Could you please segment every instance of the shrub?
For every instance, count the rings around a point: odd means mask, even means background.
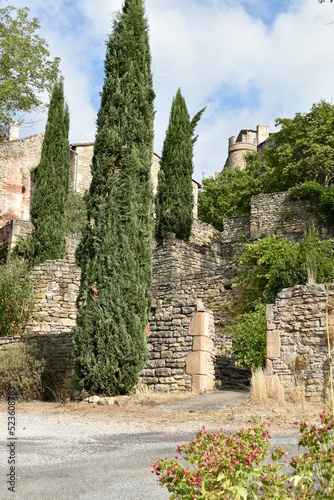
[[[42,396],[43,391],[42,380],[43,371],[45,363],[43,359],[39,359],[39,354],[35,346],[19,343],[0,349],[0,398],[7,398],[8,387],[11,386],[15,388],[16,396],[20,399],[28,400],[37,399]]]
[[[289,189],[289,194],[290,198],[295,199],[307,199],[312,201],[315,203],[315,207],[325,224],[329,225],[334,223],[334,186],[325,187],[314,180],[297,185]]]
[[[238,316],[238,322],[229,328],[233,335],[233,346],[232,351],[238,364],[245,368],[252,370],[263,365],[266,355],[266,328],[265,305],[260,303],[255,306],[255,311]]]
[[[268,428],[263,424],[250,429],[241,429],[234,435],[222,431],[214,434],[206,431],[204,427],[196,434],[195,439],[188,444],[178,445],[175,458],[169,461],[165,458],[153,464],[153,473],[157,474],[159,483],[166,486],[171,495],[171,499],[182,499],[187,500],[200,499],[213,500],[248,499],[253,498],[286,500],[291,499],[332,499],[334,494],[334,480],[333,417],[323,412],[320,416],[321,422],[319,426],[302,422],[299,426],[300,434],[299,445],[305,452],[286,460],[287,453],[280,448],[274,448],[271,452],[271,462],[268,457],[270,436]],[[183,465],[179,460],[179,454],[189,465]]]
[[[23,332],[26,325],[32,316],[35,300],[34,290],[29,275],[27,266],[22,260],[14,259],[9,263],[0,267],[0,336],[11,336],[19,334]]]

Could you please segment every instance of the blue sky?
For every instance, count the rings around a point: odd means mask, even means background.
[[[275,119],[279,117],[293,117],[296,112],[307,112],[313,104],[321,99],[332,101],[334,93],[334,25],[327,24],[334,20],[334,3],[319,4],[316,0],[146,0],[146,10],[149,23],[154,81],[156,95],[155,150],[160,155],[167,126],[172,99],[180,86],[191,116],[207,104],[207,109],[197,129],[199,136],[194,152],[194,177],[201,182],[203,172],[207,178],[222,169],[227,155],[228,136],[238,135],[241,128],[255,129],[258,124],[269,125],[271,131],[275,131]],[[29,6],[31,13],[40,19],[42,36],[47,40],[52,55],[61,57],[61,70],[65,80],[65,90],[71,114],[70,142],[94,141],[96,116],[99,106],[104,74],[105,41],[110,33],[113,14],[121,8],[123,0],[8,0],[9,5]],[[21,137],[45,130],[43,119],[32,128],[22,128]]]

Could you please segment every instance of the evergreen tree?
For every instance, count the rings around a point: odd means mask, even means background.
[[[197,138],[193,136],[195,128],[205,108],[196,114],[191,122],[185,101],[179,89],[172,103],[168,129],[164,143],[158,178],[158,190],[156,198],[156,228],[155,232],[157,241],[160,245],[167,233],[172,232],[176,234],[177,238],[188,241],[191,233],[193,218],[193,207],[194,203],[192,182],[193,166],[193,145]]]
[[[64,100],[63,80],[59,80],[54,86],[50,102],[41,155],[41,159],[34,177],[35,185],[31,211],[31,219],[34,229],[32,236],[32,261],[35,265],[48,260],[60,259],[64,257],[66,240],[66,218],[65,207],[67,199],[69,186],[69,175],[70,149],[68,137],[69,129],[69,112]]]
[[[82,387],[91,392],[113,395],[128,393],[137,383],[139,373],[147,359],[146,328],[150,306],[150,293],[152,278],[152,259],[151,244],[153,225],[152,209],[153,199],[151,180],[151,169],[153,149],[154,92],[152,84],[151,59],[148,35],[148,27],[142,0],[125,0],[122,11],[115,19],[112,32],[107,43],[105,66],[105,77],[97,123],[97,132],[92,163],[92,178],[87,205],[88,223],[76,255],[82,268],[81,284],[78,299],[77,331],[75,341],[76,370]]]

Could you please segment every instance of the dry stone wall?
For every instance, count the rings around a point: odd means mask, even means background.
[[[280,193],[274,193],[267,195],[259,195],[252,198],[251,208],[250,235],[252,240],[261,238],[267,235],[273,235],[284,236],[293,241],[300,241],[303,237],[306,229],[312,224],[317,228],[319,232],[324,232],[324,237],[332,237],[334,234],[333,228],[325,228],[310,201],[302,200],[291,200],[285,191]]]
[[[141,383],[151,391],[173,391],[200,390],[210,387],[211,382],[195,383],[193,376],[210,376],[214,367],[216,383],[224,387],[245,386],[250,373],[237,367],[231,354],[232,340],[226,329],[231,321],[234,306],[239,300],[238,289],[233,286],[235,274],[235,257],[241,243],[250,239],[272,233],[272,226],[283,236],[296,240],[300,238],[308,222],[315,219],[310,216],[309,207],[304,207],[298,202],[288,202],[285,193],[277,193],[273,195],[262,195],[252,199],[252,216],[224,220],[224,233],[218,232],[208,225],[195,220],[191,239],[188,243],[176,239],[175,235],[169,234],[162,245],[153,249],[153,301],[148,330],[148,341],[149,359],[141,375]],[[71,355],[76,316],[75,302],[80,282],[80,271],[75,263],[74,254],[78,239],[75,235],[67,239],[66,260],[45,263],[34,270],[33,274],[38,300],[36,311],[42,316],[41,320],[33,322],[29,327],[29,338],[37,338],[42,342],[50,360],[50,366],[61,376],[74,366]],[[279,301],[269,328],[272,339],[280,338],[280,355],[275,357],[272,350],[268,356],[268,367],[281,378],[291,382],[294,376],[287,364],[282,362],[282,354],[296,341],[284,336],[293,331],[298,332],[301,318],[305,316],[305,328],[315,328],[317,341],[323,348],[318,336],[318,330],[323,328],[323,318],[318,325],[308,326],[307,322],[319,321],[310,305],[318,300],[318,294],[301,299],[295,291],[291,297],[279,296]],[[210,340],[194,340],[190,327],[193,317],[203,311],[210,316],[210,326],[205,336]],[[287,322],[284,308],[292,298],[298,297],[304,304],[297,319],[288,324],[285,331],[283,322]],[[210,366],[206,374],[193,372],[193,368],[189,368],[189,354],[197,351],[204,354],[196,354],[194,358],[199,359],[199,372],[203,372],[203,366]],[[285,220],[280,222],[280,213],[289,207],[293,209],[294,219],[287,224]],[[312,373],[319,362],[315,356],[311,371],[307,373],[308,380],[315,381]],[[312,382],[307,382],[307,397],[312,398]],[[304,342],[306,347],[314,340],[310,338]],[[299,355],[303,355],[308,351],[302,348]],[[207,350],[210,345],[212,340],[212,351]],[[256,235],[252,227],[258,228]],[[207,365],[203,358],[211,361]]]
[[[329,393],[329,363],[326,320],[326,308],[328,313],[328,328],[331,356],[333,356],[334,340],[334,284],[326,285],[307,285],[286,289],[279,293],[274,305],[267,306],[267,376],[277,375],[284,390],[288,394],[297,390],[301,390],[307,400],[314,401],[326,400]]]
[[[215,378],[220,379],[222,386],[234,379],[234,385],[247,383],[248,372],[243,370],[237,372],[228,353],[231,346],[231,340],[221,326],[226,324],[230,314],[228,307],[236,298],[236,292],[231,285],[233,278],[233,261],[235,249],[231,243],[224,244],[215,240],[217,236],[216,232],[212,231],[212,239],[210,244],[206,225],[203,225],[203,233],[201,237],[200,224],[196,223],[196,238],[190,243],[179,240],[172,233],[168,234],[162,246],[154,249],[153,290],[154,301],[150,319],[150,332],[148,340],[149,352],[149,360],[145,369],[142,373],[142,383],[152,391],[191,390],[191,377],[187,374],[186,363],[187,356],[194,350],[193,338],[189,331],[190,324],[193,318],[203,307],[214,312],[208,336],[213,340],[214,350],[213,359],[215,370]],[[201,239],[207,243],[203,245],[196,244]]]

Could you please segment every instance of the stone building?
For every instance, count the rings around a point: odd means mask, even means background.
[[[257,125],[257,130],[252,130],[242,129],[239,133],[238,137],[233,136],[228,139],[228,156],[225,165],[232,168],[239,166],[242,170],[246,167],[244,158],[247,153],[257,151],[260,149],[264,142],[270,135],[268,126],[261,125]]]

